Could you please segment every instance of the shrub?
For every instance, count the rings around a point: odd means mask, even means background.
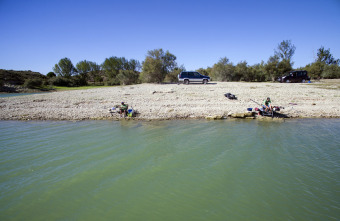
[[[57,77],[55,76],[57,75],[53,72],[49,72],[46,76],[49,78]]]
[[[73,85],[71,84],[73,84],[71,79],[66,78],[62,77],[56,77],[56,78],[52,80],[52,85],[57,86],[64,86],[69,87]]]
[[[72,79],[72,86],[78,87],[80,86],[84,86],[88,85],[87,82],[86,78],[84,76],[80,75],[75,75],[77,76],[73,76]]]
[[[327,65],[322,73],[322,77],[328,79],[336,79],[340,78],[340,66],[339,66],[336,64],[330,64],[332,65]]]
[[[35,89],[41,87],[43,82],[41,79],[26,79],[24,85],[24,87],[31,89]]]
[[[139,76],[139,72],[131,70],[120,70],[118,76],[117,74],[117,79],[118,79],[121,85],[129,85],[138,83]]]
[[[115,78],[111,78],[113,79],[108,79],[105,81],[105,85],[107,86],[111,86],[118,85],[120,84],[119,80]]]

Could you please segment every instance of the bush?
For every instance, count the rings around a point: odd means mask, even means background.
[[[31,89],[41,88],[40,87],[42,86],[43,81],[40,79],[26,79],[24,85],[24,87]]]
[[[339,66],[336,64],[330,64],[332,65],[327,65],[322,73],[322,78],[331,79],[336,79],[340,78],[340,66]]]
[[[84,76],[80,75],[75,75],[77,76],[73,76],[72,79],[72,86],[78,87],[80,86],[84,86],[88,85],[87,82],[86,78]]]
[[[109,79],[105,81],[105,85],[107,86],[111,86],[118,85],[120,84],[119,80],[115,78],[111,78],[113,79]]]
[[[139,76],[139,72],[131,70],[120,70],[118,76],[117,74],[117,79],[118,79],[121,85],[129,85],[138,83]]]
[[[176,68],[172,71],[166,75],[165,80],[166,82],[177,83],[178,81],[178,76],[183,70],[184,72],[184,67],[180,67],[182,68]]]
[[[67,78],[61,77],[57,77],[52,80],[52,85],[57,86],[64,86],[69,87],[73,85],[73,84],[72,80]]]
[[[57,77],[55,76],[57,75],[53,72],[49,72],[46,76],[49,78]]]

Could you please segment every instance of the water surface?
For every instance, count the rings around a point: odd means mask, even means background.
[[[290,120],[282,122],[240,121],[236,120],[214,121],[168,121],[144,122],[124,121],[120,122],[102,121],[60,122],[36,122],[0,121],[0,220],[340,220],[339,209],[340,119],[312,119],[310,120]]]

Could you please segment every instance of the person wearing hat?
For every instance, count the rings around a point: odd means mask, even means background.
[[[268,98],[264,100],[263,105],[262,105],[265,110],[266,113],[269,109],[270,110],[272,111],[272,109],[270,97],[266,97]]]
[[[120,114],[121,118],[123,113],[125,118],[126,117],[128,113],[128,105],[123,102],[122,101],[120,108]]]

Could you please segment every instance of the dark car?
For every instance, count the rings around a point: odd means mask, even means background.
[[[199,82],[205,84],[207,84],[210,80],[210,78],[211,77],[202,75],[198,72],[186,71],[179,73],[178,78],[179,82],[183,82],[185,84],[189,84],[191,82]]]
[[[308,72],[304,70],[300,70],[298,71],[291,71],[288,75],[281,77],[278,78],[278,81],[282,83],[282,82],[289,83],[295,83],[299,82],[303,83],[310,80],[310,78],[307,73]]]

